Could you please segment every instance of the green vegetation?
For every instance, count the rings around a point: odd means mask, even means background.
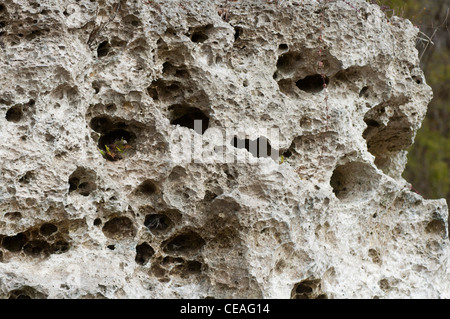
[[[404,173],[404,178],[409,181],[416,190],[426,198],[446,198],[450,204],[450,105],[449,101],[450,89],[450,0],[381,0],[381,4],[390,7],[393,11],[385,10],[388,17],[392,14],[411,20],[420,30],[423,34],[432,39],[433,44],[426,45],[423,41],[417,41],[417,48],[421,57],[421,67],[424,71],[427,83],[433,88],[434,97],[430,104],[426,118],[416,137],[414,145],[409,149],[408,164]]]

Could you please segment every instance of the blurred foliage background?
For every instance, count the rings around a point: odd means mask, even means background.
[[[379,0],[380,4],[386,6],[384,10],[388,16],[394,15],[411,20],[414,25],[418,26],[421,32],[418,36],[423,39],[431,39],[432,43],[418,39],[416,44],[421,60],[421,67],[425,74],[427,84],[432,87],[434,96],[429,106],[426,118],[416,136],[415,143],[408,150],[408,163],[403,177],[412,184],[414,190],[426,198],[445,198],[450,206],[450,75],[450,0]]]

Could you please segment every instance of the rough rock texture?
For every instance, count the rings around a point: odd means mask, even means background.
[[[412,144],[433,93],[423,77],[414,45],[418,30],[409,21],[394,17],[388,21],[378,6],[361,1],[286,0],[282,1],[225,1],[49,0],[45,1],[7,0],[0,1],[0,153],[0,297],[5,298],[238,298],[450,298],[448,208],[445,200],[423,200],[401,176],[406,163],[406,149]],[[271,150],[270,157],[252,147],[257,141]]]

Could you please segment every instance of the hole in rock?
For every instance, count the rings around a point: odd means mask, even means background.
[[[146,196],[148,196],[153,194],[156,193],[157,189],[155,183],[150,180],[146,180],[140,184],[137,189],[137,193]]]
[[[96,218],[93,223],[95,225],[93,226],[98,226],[102,224],[102,222],[100,218]]]
[[[237,41],[242,34],[243,32],[243,28],[241,27],[235,27],[234,30],[235,30],[234,37],[234,41]]]
[[[133,222],[127,217],[114,217],[107,221],[103,226],[102,230],[106,237],[114,239],[121,239],[127,237],[134,237],[134,229]]]
[[[321,291],[321,283],[320,279],[308,279],[300,282],[295,285],[291,292],[291,299],[327,299],[327,295]]]
[[[29,184],[31,180],[32,180],[34,176],[33,172],[29,171],[25,173],[18,181],[23,184]]]
[[[90,121],[90,127],[95,131],[98,133],[105,133],[112,128],[113,124],[111,119],[109,117],[103,116],[97,116]]]
[[[24,244],[23,250],[26,254],[31,256],[33,257],[37,257],[41,255],[41,253],[47,253],[49,250],[50,246],[46,241],[42,240],[31,240],[33,241],[29,241],[25,246]]]
[[[428,223],[425,229],[427,233],[433,233],[440,236],[445,237],[446,231],[445,222],[441,219],[434,219]]]
[[[413,142],[413,132],[410,121],[403,113],[397,111],[397,106],[405,103],[407,99],[403,97],[399,97],[377,106],[373,108],[365,114],[364,119],[367,126],[362,135],[367,143],[367,148],[370,153],[375,156],[375,165],[389,175],[390,169],[395,162],[395,158],[399,151],[406,150]],[[388,106],[392,106],[389,111]]]
[[[3,21],[0,21],[0,28],[4,28],[6,25],[7,24]]]
[[[199,273],[201,272],[202,264],[201,262],[195,261],[188,261],[186,265],[186,268],[189,273]]]
[[[206,243],[204,239],[200,235],[193,231],[189,231],[178,235],[171,239],[166,242],[164,249],[167,253],[183,254],[187,254],[194,253],[200,250]]]
[[[115,245],[111,244],[112,245],[107,245],[107,248],[111,250],[115,250]]]
[[[102,135],[99,139],[98,144],[98,148],[102,150],[104,154],[104,158],[111,161],[116,161],[124,158],[130,151],[133,147],[136,138],[135,134],[130,131],[126,129],[115,129]]]
[[[422,80],[421,77],[417,76],[413,76],[412,79],[418,84],[422,84]]]
[[[145,242],[136,246],[136,255],[135,259],[136,263],[140,264],[141,265],[145,265],[150,259],[154,254],[155,253],[154,249],[147,243]]]
[[[379,124],[376,120],[370,119],[364,119],[364,122],[368,125],[366,126],[376,128],[380,126],[380,122]],[[364,132],[363,135],[364,137]]]
[[[102,42],[101,42],[98,47],[97,50],[97,54],[98,58],[104,57],[107,56],[111,47],[108,41],[106,40]]]
[[[153,231],[163,231],[168,229],[172,224],[172,220],[167,216],[163,214],[150,214],[145,217],[144,225],[150,230]]]
[[[27,235],[23,233],[19,233],[19,234],[12,236],[7,236],[2,239],[2,246],[6,249],[12,252],[19,252],[28,241],[28,237]]]
[[[156,83],[154,80],[154,83],[147,88],[147,91],[149,95],[153,100],[158,101],[159,99],[158,90],[157,92]]]
[[[208,39],[208,37],[205,33],[200,31],[197,31],[193,33],[191,37],[191,41],[195,43],[202,43]]]
[[[376,184],[380,178],[376,175],[376,172],[370,165],[359,162],[351,162],[346,164],[337,166],[333,172],[331,177],[330,184],[337,198],[341,200],[349,200],[358,201],[369,195],[373,188],[376,187]]]
[[[278,50],[287,50],[288,49],[288,45],[286,44],[280,44],[278,48],[280,49]]]
[[[278,70],[282,73],[289,74],[295,70],[298,66],[302,60],[302,59],[301,55],[297,52],[288,52],[283,54],[279,57],[276,65]]]
[[[96,177],[95,171],[82,167],[78,167],[69,177],[68,184],[69,182],[69,193],[75,192],[83,196],[89,196],[89,194],[97,188],[95,181]]]
[[[0,5],[0,13],[3,13],[6,9],[5,5],[1,4]]]
[[[16,105],[12,107],[6,112],[6,116],[5,117],[7,121],[18,123],[23,117],[23,111],[21,106],[20,105]]]
[[[241,149],[245,148],[249,152],[255,157],[271,157],[273,151],[271,146],[267,138],[263,137],[258,138],[255,140],[244,139],[240,139],[235,136],[231,142],[231,146]]]
[[[57,232],[58,229],[57,226],[51,223],[43,223],[39,229],[40,234],[44,236],[49,236],[54,233]]]
[[[9,212],[4,214],[5,218],[7,218],[13,220],[17,220],[21,218],[22,218],[22,214],[19,212]]]
[[[101,88],[101,86],[98,82],[94,81],[92,84],[92,88],[94,89],[94,94],[98,94]]]
[[[59,254],[64,253],[68,251],[70,247],[69,243],[63,240],[59,240],[51,245],[50,248],[50,252],[53,254]]]
[[[369,87],[366,86],[364,87],[360,90],[359,97],[364,97],[362,96],[368,97],[368,95],[366,94],[369,88]]]
[[[310,93],[315,93],[319,92],[324,89],[324,84],[328,85],[329,81],[328,77],[322,78],[322,75],[318,74],[314,74],[316,75],[311,75],[299,80],[296,82],[296,86],[301,90]]]
[[[13,290],[9,292],[9,296],[8,299],[43,299],[47,296],[43,294],[38,291],[34,288],[29,286],[23,286],[21,287]]]
[[[209,123],[209,117],[206,115],[198,108],[181,105],[174,105],[169,108],[171,112],[171,119],[170,124],[174,125],[178,125],[192,129],[196,131],[197,133],[202,134],[205,132],[208,127]]]

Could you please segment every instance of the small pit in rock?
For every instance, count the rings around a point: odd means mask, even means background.
[[[310,93],[316,93],[321,91],[328,85],[329,81],[328,77],[323,77],[319,74],[315,74],[315,75],[306,76],[305,78],[301,79],[296,82],[296,86],[301,90]]]
[[[330,183],[337,198],[341,200],[352,201],[356,201],[361,200],[370,196],[371,191],[376,188],[379,178],[374,168],[367,164],[359,162],[351,162],[346,164],[337,166],[333,172]]]
[[[107,40],[100,43],[97,49],[97,54],[98,58],[104,57],[107,56],[111,47],[108,41]]]
[[[137,187],[136,192],[137,195],[145,196],[149,196],[154,194],[156,193],[158,188],[157,187],[153,181],[149,180],[145,180]]]
[[[117,161],[125,158],[133,153],[133,150],[136,143],[136,136],[131,127],[119,119],[114,119],[105,115],[92,118],[90,122],[90,126],[95,132],[102,134],[98,140],[98,148],[104,158],[110,161]]]
[[[129,237],[133,237],[135,233],[135,229],[132,221],[127,217],[124,216],[120,217],[116,217],[112,218],[105,223],[102,230],[106,237],[114,239],[123,239]]]
[[[204,239],[197,233],[193,231],[188,231],[175,236],[175,237],[165,242],[164,248],[165,252],[173,254],[194,254],[200,250],[206,243]]]
[[[154,249],[147,243],[145,242],[136,246],[136,255],[135,259],[136,263],[140,264],[141,265],[145,265],[150,259],[154,254],[155,253]]]
[[[40,234],[44,236],[49,236],[56,232],[57,232],[58,228],[57,226],[51,223],[43,223],[39,229]]]
[[[77,193],[83,196],[89,196],[91,192],[95,190],[97,187],[95,182],[96,178],[96,174],[93,170],[82,167],[78,167],[69,177],[68,184],[69,182],[69,193]]]
[[[8,110],[5,117],[7,121],[16,123],[21,121],[23,117],[24,114],[23,113],[22,106],[20,105],[15,105],[9,109]]]
[[[171,227],[173,223],[171,219],[167,216],[163,214],[150,214],[145,217],[144,225],[151,231],[164,231]]]
[[[21,251],[24,246],[28,241],[29,240],[27,235],[23,233],[18,233],[17,235],[11,236],[7,236],[2,239],[2,247],[12,252],[17,252]]]
[[[296,284],[293,289],[291,293],[291,299],[327,299],[327,295],[321,291],[321,279],[306,279]]]

